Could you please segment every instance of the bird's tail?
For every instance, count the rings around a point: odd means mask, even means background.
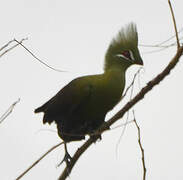
[[[34,113],[44,112],[44,109],[42,105],[41,107],[40,107],[36,109],[35,109]]]
[[[50,115],[51,114],[45,111],[45,106],[42,106],[40,107],[34,110],[36,111],[33,112],[37,113],[42,112],[44,113],[43,120],[43,124],[47,123],[51,124],[54,120],[52,116]]]

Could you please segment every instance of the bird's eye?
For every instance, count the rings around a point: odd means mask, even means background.
[[[125,59],[130,61],[134,61],[135,59],[132,51],[130,50],[126,50],[121,53],[116,55],[117,57],[121,57]]]
[[[127,50],[125,51],[124,51],[121,53],[125,58],[130,59],[131,59],[131,55],[129,51]]]
[[[122,57],[128,60],[134,61],[135,59],[132,51],[130,50],[126,50],[121,53],[121,57]]]

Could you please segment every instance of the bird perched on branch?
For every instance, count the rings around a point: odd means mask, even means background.
[[[106,114],[120,101],[125,85],[125,73],[128,67],[135,64],[144,65],[138,49],[138,36],[135,23],[129,23],[126,27],[121,29],[117,35],[111,42],[108,48],[105,56],[104,73],[102,74],[85,76],[77,78],[73,80],[62,89],[52,98],[47,102],[40,107],[35,110],[35,113],[44,112],[43,123],[47,123],[51,124],[52,122],[56,122],[59,137],[64,140],[65,150],[65,156],[63,160],[68,164],[70,162],[71,158],[67,150],[66,143],[80,140],[85,139],[85,135],[91,135],[101,126],[104,121]]]

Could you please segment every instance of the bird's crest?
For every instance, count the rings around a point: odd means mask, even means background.
[[[136,25],[133,23],[128,24],[126,27],[125,27],[121,29],[117,35],[111,42],[110,46],[115,47],[121,47],[119,46],[128,47],[137,47],[138,41],[138,37]]]

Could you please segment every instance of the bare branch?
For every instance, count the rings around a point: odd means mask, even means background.
[[[170,43],[172,44],[164,45],[150,45],[146,44],[148,45],[142,44],[138,45],[142,47],[154,48],[158,48],[165,49],[171,47],[176,46],[176,43]]]
[[[112,128],[109,129],[112,130],[125,126],[134,122],[134,120],[133,120],[126,122],[116,126]]]
[[[160,45],[164,44],[169,41],[175,37],[176,37],[176,34],[172,36],[166,40],[158,44],[156,45],[158,46],[162,46]],[[183,31],[183,28],[182,28],[177,32],[180,33]]]
[[[14,40],[10,40],[9,42],[0,48],[0,52],[1,51],[5,48],[9,46],[13,41],[14,43]]]
[[[21,43],[24,41],[28,39],[29,38],[23,38],[20,42],[20,43],[16,44],[13,46],[9,48],[0,54],[0,58],[5,54],[10,51],[16,47]],[[15,42],[15,40],[12,40],[10,41],[2,47],[0,48],[0,52],[1,51],[7,47],[13,42]]]
[[[136,77],[140,72],[143,68],[141,68],[143,67],[139,68],[137,72],[135,74],[131,83],[126,89],[126,90],[122,96],[121,100],[122,99],[126,96],[126,95],[130,88],[134,85]],[[132,97],[132,92],[131,95]]]
[[[20,97],[17,101],[12,104],[0,118],[0,124],[11,114],[15,106],[19,101],[20,103]]]
[[[139,75],[139,74],[142,69],[142,68],[143,67],[139,68],[137,72],[135,74],[131,83],[127,88],[124,94],[121,99],[123,99],[126,95],[130,88],[131,88],[130,97],[130,101],[132,98],[134,88],[134,84],[136,79],[136,76]],[[126,119],[124,125],[124,126],[122,130],[121,134],[116,145],[116,155],[117,153],[118,147],[125,132],[127,124],[128,124],[129,115],[129,111],[128,110]]]
[[[21,179],[24,175],[28,173],[28,171],[29,171],[37,164],[46,156],[51,152],[58,147],[64,143],[62,142],[56,145],[51,148],[45,153],[37,160],[30,166],[20,175],[14,180],[18,180]]]
[[[143,170],[143,180],[147,179],[146,178],[146,171],[145,160],[144,149],[141,142],[141,136],[140,129],[139,125],[138,125],[136,120],[134,110],[133,112],[134,118],[134,122],[137,128],[138,132],[138,141],[142,156],[142,160]]]
[[[51,69],[58,72],[67,72],[59,69],[54,68],[47,64],[37,57],[35,56],[33,52],[32,52],[26,47],[21,43],[23,42],[20,42],[15,39],[14,40],[14,41],[21,45],[24,49],[28,52],[38,61],[42,64]]]
[[[176,22],[173,9],[171,3],[171,2],[172,1],[168,0],[169,5],[172,17],[175,31],[177,43],[177,49],[181,48],[180,47],[180,44],[177,30]]]
[[[129,110],[127,113],[127,116],[122,130],[119,138],[116,145],[116,158],[118,154],[118,148],[122,139],[122,138],[124,135],[127,125],[129,121],[128,122],[129,116]]]
[[[24,38],[20,41],[19,41],[15,39],[14,39],[10,41],[6,44],[0,48],[0,51],[4,50],[5,48],[9,46],[12,42],[16,42],[17,44],[14,45],[6,50],[0,54],[0,58],[8,52],[10,51],[19,45],[20,45],[27,51],[37,60],[44,65],[53,70],[59,72],[67,72],[59,69],[57,69],[52,67],[47,64],[37,57],[26,47],[22,44],[23,42],[24,41],[28,39],[29,38]]]
[[[162,48],[154,50],[142,52],[142,54],[150,54],[160,52],[165,50],[166,49],[170,47],[162,47]]]
[[[176,34],[174,35],[169,38],[165,40],[160,43],[153,45],[139,44],[139,46],[146,47],[161,48],[166,48],[171,47],[176,45],[176,43],[172,43],[167,45],[162,45],[164,44],[176,37]],[[178,32],[179,35],[183,30],[183,28],[181,28]],[[183,39],[183,37],[179,38],[180,39],[178,40]]]

